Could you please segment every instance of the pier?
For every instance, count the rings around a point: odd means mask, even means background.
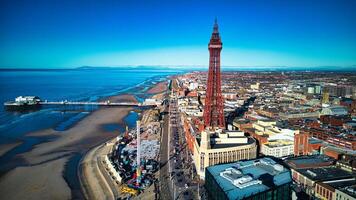
[[[36,108],[43,105],[79,105],[86,106],[84,105],[101,106],[131,106],[144,107],[148,107],[157,106],[157,102],[153,101],[150,99],[146,99],[143,103],[135,102],[116,102],[104,101],[98,102],[76,101],[69,101],[65,100],[61,101],[53,101],[41,100],[39,97],[35,96],[20,96],[15,99],[15,101],[5,102],[4,105],[7,109],[17,109]]]
[[[72,101],[42,101],[37,104],[42,105],[88,105],[105,106],[146,106],[146,105],[142,103],[128,102],[111,102],[107,101],[103,102],[84,102],[80,101],[76,102]]]

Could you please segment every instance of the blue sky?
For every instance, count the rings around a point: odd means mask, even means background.
[[[0,5],[0,67],[39,68],[71,68],[86,65],[99,66],[146,65],[183,65],[204,66],[208,64],[208,54],[207,45],[211,34],[214,18],[218,18],[219,28],[223,43],[222,66],[350,66],[356,64],[356,8],[356,0],[297,0],[293,1],[279,0],[193,1],[106,1],[52,0],[48,1],[10,0],[1,0]]]

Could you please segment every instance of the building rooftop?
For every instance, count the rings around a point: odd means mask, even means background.
[[[323,155],[315,155],[311,156],[304,156],[287,159],[286,162],[288,165],[289,166],[294,169],[308,168],[317,167],[328,166],[332,165],[335,160],[333,158]]]
[[[336,181],[332,183],[327,183],[334,188],[335,188],[355,198],[356,198],[356,181],[354,177],[353,180],[343,181]]]
[[[255,140],[251,137],[247,137],[247,143],[211,143],[210,146],[211,144],[211,149],[226,148],[241,146],[248,145],[255,143]],[[199,145],[201,144],[200,141],[201,143],[201,138],[199,137],[196,138],[196,139]]]
[[[331,144],[327,144],[326,147],[322,148],[325,150],[329,150],[329,149],[333,151],[337,152],[341,154],[350,155],[356,156],[356,150],[349,149],[336,146]]]
[[[351,178],[353,177],[352,173],[349,172],[333,166],[327,166],[329,167],[311,168],[301,169],[297,169],[297,171],[310,179],[316,181],[336,180],[337,179]]]
[[[282,166],[278,164],[270,158],[261,158],[261,159],[242,161],[234,163],[218,165],[212,166],[207,168],[207,172],[211,174],[217,183],[225,193],[228,199],[242,199],[253,195],[270,189],[274,187],[289,183],[292,181],[290,171]]]
[[[276,147],[289,146],[294,145],[294,142],[289,140],[271,140],[269,141],[263,145],[270,147]]]
[[[211,143],[211,149],[227,148],[239,146],[249,145],[255,143],[255,140],[253,138],[249,137],[247,139],[247,143]]]
[[[319,139],[311,137],[309,137],[308,142],[310,144],[318,144],[323,143],[323,141]]]

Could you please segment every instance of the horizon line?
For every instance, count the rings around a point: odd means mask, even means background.
[[[91,68],[138,68],[142,67],[145,68],[149,67],[156,68],[183,68],[187,67],[191,68],[192,67],[197,68],[208,67],[208,65],[198,65],[194,64],[190,65],[176,65],[173,64],[169,65],[102,65],[104,66],[96,65],[86,65],[71,67],[24,67],[4,66],[0,66],[0,69],[70,69]],[[354,65],[330,65],[298,66],[276,65],[250,65],[246,66],[238,65],[222,65],[221,68],[253,68],[251,67],[260,68],[302,68],[306,69],[321,68],[350,68],[355,67],[355,71],[356,69],[356,64],[352,64]]]
[[[208,65],[131,65],[109,66],[93,66],[85,65],[80,67],[56,68],[50,67],[46,68],[40,67],[1,67],[0,65],[0,70],[22,70],[26,71],[37,70],[64,70],[97,69],[138,69],[147,70],[151,69],[174,70],[178,70],[199,71],[208,69]],[[222,71],[235,71],[233,70],[240,71],[335,71],[335,72],[339,71],[356,72],[356,65],[350,65],[346,66],[312,66],[308,67],[302,66],[221,66]]]

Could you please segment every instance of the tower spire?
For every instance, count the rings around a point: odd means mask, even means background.
[[[214,25],[213,32],[214,33],[218,33],[218,28],[217,17],[215,17]]]

